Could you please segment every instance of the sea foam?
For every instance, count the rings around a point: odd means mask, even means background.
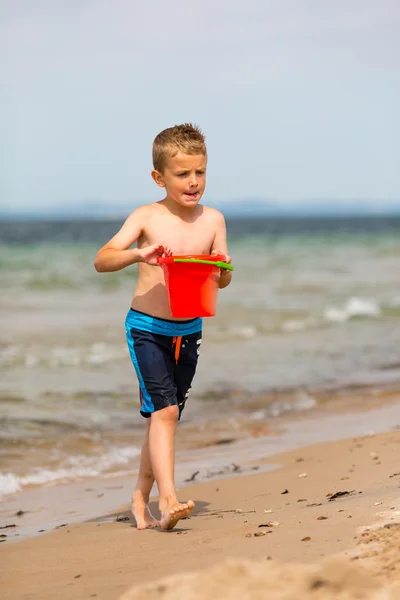
[[[131,461],[140,454],[140,448],[133,446],[129,446],[122,448],[111,448],[109,452],[100,456],[90,456],[80,455],[68,458],[63,465],[55,469],[48,469],[34,468],[28,474],[20,476],[13,473],[0,473],[0,498],[15,493],[28,486],[44,486],[55,485],[64,482],[96,477],[105,474],[118,466],[128,465],[131,466]]]
[[[336,307],[326,307],[323,312],[323,316],[327,321],[336,322],[344,322],[356,317],[379,317],[381,314],[381,309],[379,305],[375,300],[355,297],[351,297],[342,306]]]

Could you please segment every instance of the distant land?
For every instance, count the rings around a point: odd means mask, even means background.
[[[245,199],[221,202],[206,200],[206,204],[222,211],[227,218],[236,218],[245,217],[249,218],[288,217],[331,217],[393,215],[400,215],[400,201],[370,200],[366,201],[358,200],[337,201],[333,199],[317,201],[276,202],[260,198]],[[0,209],[0,219],[6,220],[17,219],[65,220],[86,219],[117,219],[124,218],[137,207],[139,203],[112,203],[101,200],[90,200],[78,204],[57,206],[53,208],[38,208],[34,210],[24,210]]]

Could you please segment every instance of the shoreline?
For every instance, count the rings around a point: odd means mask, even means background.
[[[45,535],[28,538],[17,543],[0,545],[0,559],[4,569],[3,586],[5,600],[15,600],[26,595],[33,600],[61,600],[96,597],[102,600],[117,599],[132,586],[170,575],[179,574],[179,578],[188,571],[209,568],[227,558],[284,563],[313,563],[327,557],[339,554],[348,562],[372,561],[371,547],[365,545],[377,526],[400,523],[398,455],[400,447],[400,430],[394,429],[385,433],[364,435],[302,447],[274,456],[265,456],[265,465],[281,465],[271,471],[192,484],[183,491],[196,501],[196,510],[191,518],[180,522],[172,532],[148,531],[138,532],[133,526],[127,506],[94,519],[60,528]],[[382,574],[383,583],[400,576],[398,555],[391,572]],[[390,546],[393,527],[388,540]]]
[[[338,441],[355,436],[386,432],[396,426],[400,427],[400,398],[395,396],[397,402],[391,401],[378,408],[373,402],[367,408],[359,403],[320,407],[312,412],[288,415],[284,418],[268,421],[255,436],[243,438],[230,443],[211,444],[199,449],[177,449],[177,488],[183,491],[198,483],[245,476],[251,473],[269,471],[281,467],[275,460],[280,454],[323,442]],[[129,499],[134,485],[135,473],[126,475],[102,477],[44,487],[32,487],[4,498],[0,512],[0,526],[17,525],[9,530],[7,542],[21,541],[30,536],[42,536],[62,525],[83,522],[125,505],[124,499]]]

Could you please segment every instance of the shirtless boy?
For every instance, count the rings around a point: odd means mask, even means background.
[[[174,442],[176,425],[184,407],[195,372],[201,340],[202,320],[197,318],[187,320],[173,319],[170,310],[163,272],[157,262],[158,256],[216,254],[224,254],[226,263],[231,261],[227,251],[225,219],[219,211],[199,204],[205,189],[207,160],[205,139],[200,129],[188,123],[166,129],[155,138],[153,145],[153,179],[160,188],[164,188],[166,194],[163,200],[140,207],[129,216],[118,233],[97,253],[94,266],[98,272],[116,271],[133,264],[138,263],[138,282],[126,321],[126,332],[129,350],[139,382],[141,401],[141,413],[147,420],[146,436],[142,449],[137,485],[132,497],[132,512],[139,530],[159,526],[166,530],[172,529],[180,519],[191,514],[195,505],[192,500],[182,503],[177,499],[174,481]],[[155,480],[159,493],[160,522],[154,518],[148,507],[149,497]],[[219,288],[225,288],[231,282],[231,271],[221,270]]]

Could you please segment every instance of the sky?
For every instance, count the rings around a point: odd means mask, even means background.
[[[400,201],[400,2],[394,0],[211,0],[67,0],[1,0],[0,5],[0,181],[0,207],[20,211],[96,202],[108,205],[130,203],[136,205],[161,198],[151,176],[151,142],[161,129],[190,120],[200,125],[206,134],[209,158],[206,200],[227,203],[245,198],[263,198],[279,203],[311,201]]]

